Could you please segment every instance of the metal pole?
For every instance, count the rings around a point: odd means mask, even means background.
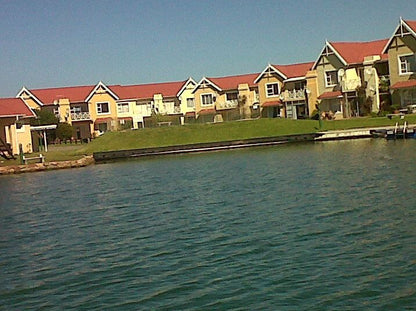
[[[45,129],[43,133],[45,134],[43,136],[44,140],[45,152],[49,151],[48,150],[47,142],[46,135],[46,131]]]

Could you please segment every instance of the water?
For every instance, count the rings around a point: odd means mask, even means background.
[[[416,309],[416,194],[415,169],[416,141],[357,140],[296,145],[149,159],[91,166],[87,168],[0,177],[0,309],[9,310],[39,309],[52,310],[72,309],[83,310],[410,310]]]

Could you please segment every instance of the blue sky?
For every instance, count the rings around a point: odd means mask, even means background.
[[[416,20],[416,0],[400,1],[348,0],[340,1],[308,0],[236,1],[232,0],[212,1],[160,1],[156,0],[148,1],[12,1],[0,0],[0,97],[14,97],[22,86],[38,88],[94,84],[101,80],[108,84],[135,84],[184,80],[191,76],[197,81],[203,76],[210,77],[259,72],[269,63],[280,64],[314,61],[320,52],[326,39],[330,41],[368,41],[390,37],[401,16],[405,19]]]

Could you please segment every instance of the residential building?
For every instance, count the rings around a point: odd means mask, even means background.
[[[380,86],[388,82],[388,59],[387,54],[383,53],[383,49],[387,42],[387,39],[367,42],[326,42],[318,58],[315,62],[312,69],[317,71],[319,101],[321,110],[332,113],[338,118],[356,116],[372,112],[378,112],[384,101],[388,101],[388,92]]]
[[[273,65],[269,64],[257,77],[254,82],[258,84],[259,99],[262,116],[271,118],[278,117],[284,117],[294,119],[308,118],[314,109],[315,104],[314,95],[316,98],[316,73],[311,71],[313,62],[306,63],[302,63],[286,65]]]
[[[177,117],[177,121],[179,124],[180,117],[194,113],[193,98],[192,91],[196,83],[191,77],[188,80],[184,81],[144,84],[122,86],[118,85],[110,88],[117,94],[118,116],[120,120],[126,120],[131,119],[132,123],[132,128],[140,128],[145,127],[146,119],[150,118],[152,115]]]
[[[392,95],[392,103],[397,106],[402,108],[407,109],[411,112],[416,112],[416,21],[410,21],[401,19],[393,34],[388,41],[383,50],[383,52],[388,54],[391,87],[390,88]]]
[[[258,107],[258,100],[257,85],[253,82],[259,73],[249,74],[212,78],[203,77],[195,87],[194,92],[196,118],[202,122],[225,121],[243,118],[250,118],[255,114]]]
[[[19,145],[21,145],[23,153],[31,153],[33,149],[30,127],[29,123],[31,118],[35,118],[36,116],[30,108],[26,105],[24,101],[19,98],[0,98],[0,156],[7,158],[9,158],[13,156],[19,154]]]

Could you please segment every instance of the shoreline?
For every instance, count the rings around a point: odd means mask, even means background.
[[[77,160],[61,161],[55,161],[22,165],[13,165],[0,167],[0,175],[7,175],[34,172],[84,167],[98,163],[112,162],[129,159],[133,159],[143,157],[171,155],[205,152],[211,152],[225,150],[248,148],[277,145],[290,143],[311,142],[317,142],[339,140],[369,138],[374,137],[373,132],[381,130],[387,130],[395,127],[362,128],[330,131],[304,134],[298,134],[279,136],[217,142],[180,145],[136,149],[95,152],[91,155],[89,155]]]
[[[63,161],[54,161],[42,163],[37,163],[22,165],[16,165],[4,166],[0,167],[0,175],[4,175],[19,174],[24,173],[45,171],[52,170],[65,169],[83,167],[91,165],[95,163],[93,156],[85,156],[82,158],[77,160]]]

